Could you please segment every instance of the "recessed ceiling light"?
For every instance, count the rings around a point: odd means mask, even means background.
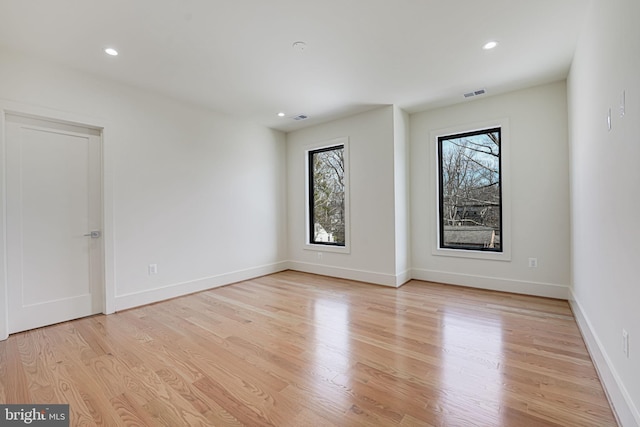
[[[496,41],[490,41],[486,43],[485,43],[482,48],[485,50],[490,50],[495,48],[496,46],[497,48],[498,42]]]
[[[277,115],[280,117],[284,117],[285,115],[285,113],[283,112],[279,112]]]
[[[118,55],[118,51],[112,48],[107,48],[103,50],[105,53],[111,56],[116,56]]]

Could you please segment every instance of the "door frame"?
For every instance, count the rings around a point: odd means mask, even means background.
[[[105,120],[92,117],[14,102],[0,99],[0,164],[2,172],[0,176],[0,314],[0,340],[8,339],[9,331],[7,267],[6,214],[6,133],[5,129],[6,115],[11,114],[58,122],[95,129],[101,133],[102,164],[101,178],[102,200],[102,209],[103,279],[103,314],[115,313],[114,240],[113,213],[113,164],[110,151],[106,139],[108,124]]]

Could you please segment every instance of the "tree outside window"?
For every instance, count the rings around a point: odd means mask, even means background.
[[[309,239],[311,244],[318,244],[338,246],[345,246],[345,177],[344,144],[310,151],[308,153],[309,177]]]
[[[489,129],[438,137],[439,195],[439,248],[502,252],[502,205],[501,182],[501,128]]]

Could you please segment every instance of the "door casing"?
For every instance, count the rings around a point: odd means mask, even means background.
[[[102,240],[103,248],[103,305],[102,312],[109,315],[115,311],[114,259],[113,218],[113,205],[112,164],[106,136],[108,125],[107,121],[79,114],[63,112],[56,110],[28,105],[0,99],[0,163],[2,171],[0,175],[0,341],[9,337],[8,301],[7,265],[6,178],[6,115],[10,114],[57,122],[99,130],[102,138],[102,228],[103,236]]]

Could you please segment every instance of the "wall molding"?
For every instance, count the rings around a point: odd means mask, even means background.
[[[327,276],[398,288],[412,279],[491,290],[568,300],[569,296],[569,286],[506,279],[420,269],[408,269],[396,275],[384,273],[353,269],[298,261],[282,261],[276,263],[169,285],[157,288],[115,296],[115,311],[119,311],[235,283],[241,281],[279,272],[289,269],[302,272]]]
[[[410,279],[403,281],[403,274],[397,276],[390,274],[338,267],[326,265],[303,262],[295,261],[288,261],[289,269],[297,271],[327,276],[357,281],[392,287],[397,288]]]
[[[407,270],[396,276],[387,274],[317,264],[292,261],[284,261],[276,263],[247,269],[168,285],[162,287],[115,296],[115,311],[120,311],[211,289],[287,270],[291,270],[369,283],[398,288],[411,279],[411,271]]]
[[[115,311],[120,311],[190,294],[207,290],[274,273],[280,272],[288,269],[288,261],[280,262],[217,275],[169,285],[152,289],[115,296]]]
[[[640,427],[640,411],[634,405],[632,400],[605,349],[601,342],[584,310],[572,291],[570,291],[569,303],[592,360],[595,366],[604,389],[620,426],[629,427]]]
[[[403,285],[409,281],[413,278],[411,274],[412,273],[410,269],[408,269],[400,273],[395,276],[396,278],[395,287],[399,287]]]
[[[429,281],[453,285],[507,292],[567,300],[569,296],[569,287],[564,285],[525,281],[510,279],[453,273],[433,270],[419,269],[412,269],[411,278],[418,280]]]
[[[112,312],[120,311],[215,288],[262,276],[287,270],[291,270],[357,281],[396,288],[400,287],[412,279],[435,282],[459,286],[465,286],[484,289],[563,299],[568,299],[569,291],[568,286],[487,277],[420,269],[408,269],[396,275],[384,273],[353,269],[296,261],[282,261],[275,263],[241,270],[168,285],[156,288],[120,295],[116,295]],[[7,338],[0,336],[0,340]]]

